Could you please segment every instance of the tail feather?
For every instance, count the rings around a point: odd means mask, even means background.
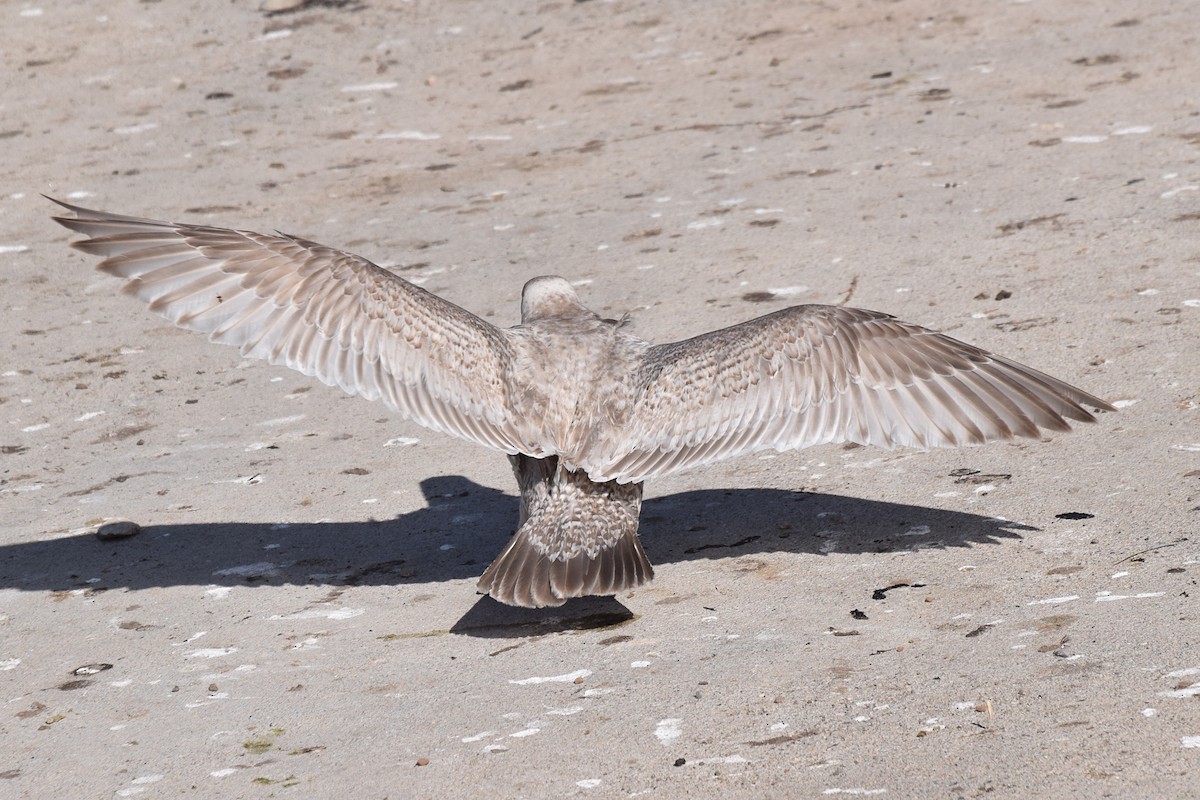
[[[627,530],[614,545],[597,553],[594,558],[583,551],[572,558],[563,559],[551,558],[540,551],[536,544],[537,534],[526,526],[518,531],[501,555],[489,566],[480,579],[478,589],[499,601],[511,605],[529,607],[561,606],[569,598],[593,595],[612,595],[641,585],[653,579],[654,571],[642,547],[635,528]]]
[[[522,494],[520,527],[499,557],[484,571],[477,588],[506,604],[529,607],[560,606],[569,598],[591,595],[611,595],[644,584],[653,578],[654,572],[637,535],[642,492],[642,484],[595,483],[583,472],[573,472],[560,465],[556,458],[538,459],[520,455],[511,458]]]

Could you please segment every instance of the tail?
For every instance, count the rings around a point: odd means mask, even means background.
[[[478,584],[479,590],[506,604],[527,607],[561,606],[568,598],[592,595],[612,595],[652,580],[654,572],[637,535],[642,492],[642,484],[592,483],[582,471],[572,472],[557,464],[557,458],[539,459],[516,455],[511,459],[522,491],[522,519],[520,527],[501,555],[486,569]]]

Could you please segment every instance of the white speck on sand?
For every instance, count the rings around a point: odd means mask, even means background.
[[[368,92],[383,91],[393,89],[397,87],[399,83],[392,81],[387,81],[363,84],[349,85],[341,87],[341,92]]]
[[[700,230],[719,226],[722,224],[722,220],[714,218],[699,220],[689,223],[686,227],[690,230]]]
[[[576,785],[582,788],[587,789],[594,788],[601,785],[602,781],[601,779],[584,779],[576,782]]]
[[[8,671],[14,669],[21,663],[21,659],[17,658],[12,658],[0,661],[0,671]]]
[[[219,599],[227,597],[232,590],[232,587],[213,587],[205,591],[205,594],[214,598],[215,599]]]
[[[23,493],[27,492],[38,491],[44,488],[44,484],[39,483],[25,486],[12,487],[0,489],[0,494],[9,493]],[[89,529],[85,527],[84,531],[88,531]]]
[[[1113,402],[1112,405],[1118,409],[1125,408],[1132,406],[1141,401],[1138,399],[1127,399],[1125,400],[1118,400]]]
[[[1187,452],[1200,452],[1200,443],[1190,443],[1188,444],[1173,445],[1171,449],[1184,451]]]
[[[419,443],[419,439],[411,437],[396,437],[386,441],[383,446],[387,447],[410,446]]]
[[[676,739],[683,735],[680,726],[682,719],[676,718],[667,718],[659,721],[655,729],[654,734],[663,746],[668,746]]]
[[[803,294],[810,291],[810,287],[803,285],[793,285],[795,286],[774,287],[770,287],[767,291],[772,294],[778,296],[793,296]]]
[[[164,776],[160,774],[153,774],[151,775],[142,776],[133,780],[132,783],[136,785],[141,784],[148,784],[157,782],[163,779]]]
[[[495,735],[495,731],[484,731],[474,735],[460,738],[461,743],[472,743],[480,741],[485,738]]]
[[[1181,737],[1181,746],[1185,748],[1200,748],[1200,735],[1195,736],[1185,736]]]
[[[1180,689],[1171,690],[1158,693],[1158,696],[1163,697],[1181,699],[1196,697],[1200,697],[1200,680],[1187,687]]]
[[[235,773],[238,771],[236,768],[225,768],[223,769],[217,770],[210,773],[210,776],[219,778],[226,777]]]
[[[1133,595],[1116,595],[1106,591],[1102,592],[1098,592],[1094,602],[1115,601],[1129,599],[1139,599],[1159,597],[1163,596],[1166,592],[1150,592],[1140,593]]]
[[[570,673],[555,676],[541,677],[537,676],[518,680],[509,680],[509,684],[522,685],[533,685],[551,682],[572,682],[579,678],[585,678],[592,675],[592,671],[585,669],[581,669]]]
[[[534,735],[540,732],[540,728],[528,728],[523,730],[510,734],[510,738],[523,738]]]
[[[188,659],[201,658],[205,658],[210,659],[225,656],[237,652],[237,648],[229,647],[224,648],[211,648],[195,650],[184,653],[183,657]]]
[[[1167,678],[1178,678],[1198,674],[1200,674],[1200,667],[1194,667],[1174,671],[1166,674],[1162,677]]]
[[[115,128],[113,132],[120,135],[136,135],[157,128],[159,124],[152,122],[148,122],[140,124]]]
[[[571,706],[557,709],[553,709],[546,712],[549,715],[567,716],[576,714],[581,712],[584,710],[583,706]]]
[[[356,617],[364,614],[366,609],[343,607],[336,609],[311,609],[288,615],[272,615],[267,619],[274,620],[296,620],[325,618],[333,620],[342,620]]]
[[[307,416],[304,414],[298,414],[262,421],[257,423],[258,426],[267,427],[276,427],[286,425],[303,420]]]
[[[4,254],[25,252],[31,249],[26,245],[0,245],[0,254]]]
[[[77,422],[81,422],[86,421],[105,414],[105,411],[95,411],[91,412],[88,412],[75,419]]]
[[[829,795],[843,794],[864,796],[869,795],[881,795],[887,792],[886,788],[876,788],[872,789],[860,788],[832,788],[823,790],[822,794]]]
[[[635,669],[645,668],[651,665],[651,661],[642,660],[630,662],[630,668]]]
[[[697,765],[728,764],[739,763],[750,763],[749,760],[739,755],[732,755],[730,756],[698,758],[687,763]]]
[[[1108,137],[1105,135],[1089,135],[1083,136],[1063,137],[1062,141],[1066,143],[1091,144],[1100,143],[1106,141]]]
[[[1159,197],[1163,199],[1168,199],[1183,192],[1196,191],[1200,190],[1200,186],[1194,185],[1185,185],[1163,192]]]
[[[377,135],[375,139],[384,140],[428,141],[441,139],[441,135],[436,133],[429,133],[413,130],[405,130],[403,131],[387,132]],[[351,91],[347,88],[342,91]]]
[[[1157,710],[1153,708],[1144,708],[1141,713],[1143,717],[1150,718],[1157,716]]]
[[[50,423],[40,423],[22,428],[22,432],[35,432],[46,429],[51,427]]]
[[[1185,307],[1194,308],[1200,308],[1200,299],[1188,299],[1181,302]]]
[[[483,747],[483,752],[489,752],[487,753],[498,752],[504,752],[509,749],[507,746],[499,744],[491,744]]]
[[[1054,597],[1031,601],[1026,604],[1028,606],[1048,604],[1059,604],[1069,602],[1080,599],[1077,595]]]
[[[1143,134],[1149,132],[1154,129],[1152,125],[1137,125],[1120,128],[1112,132],[1114,136],[1119,136],[1135,134]]]
[[[292,34],[292,29],[282,29],[278,30],[272,31],[263,34],[255,39],[254,41],[261,42],[266,42],[290,37]]]

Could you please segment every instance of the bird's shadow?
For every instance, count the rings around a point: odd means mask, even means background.
[[[384,521],[276,524],[225,522],[149,525],[133,538],[105,541],[90,533],[0,546],[0,589],[64,591],[180,586],[375,585],[397,586],[477,577],[509,538],[518,518],[518,498],[459,476],[441,476],[421,482],[427,507]],[[649,500],[643,506],[641,533],[648,556],[655,565],[783,551],[812,554],[885,552],[917,548],[963,547],[1020,538],[1018,531],[1038,530],[1022,524],[965,513],[833,495],[771,489],[695,490]],[[629,619],[630,612],[613,598],[580,598],[559,609],[530,610],[509,608],[484,597],[451,630],[478,635],[526,635],[533,629],[558,630],[607,626]]]

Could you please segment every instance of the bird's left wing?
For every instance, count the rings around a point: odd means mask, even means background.
[[[681,342],[649,347],[638,369],[628,423],[608,429],[576,463],[594,480],[640,481],[724,458],[764,449],[785,450],[832,442],[851,442],[881,446],[944,447],[1039,435],[1039,428],[1069,430],[1068,420],[1093,421],[1082,405],[1111,410],[1110,404],[1058,379],[935,332],[874,311],[811,305],[794,307]]]
[[[514,355],[509,333],[357,256],[295,237],[157,221],[85,209],[56,201],[77,216],[55,218],[57,222],[90,238],[73,243],[76,249],[105,258],[97,268],[126,282],[123,290],[148,304],[149,309],[183,328],[206,333],[211,341],[239,347],[243,355],[284,365],[366,399],[378,399],[422,425],[509,453],[537,453],[536,443],[522,441],[519,420],[514,420],[506,378]]]

